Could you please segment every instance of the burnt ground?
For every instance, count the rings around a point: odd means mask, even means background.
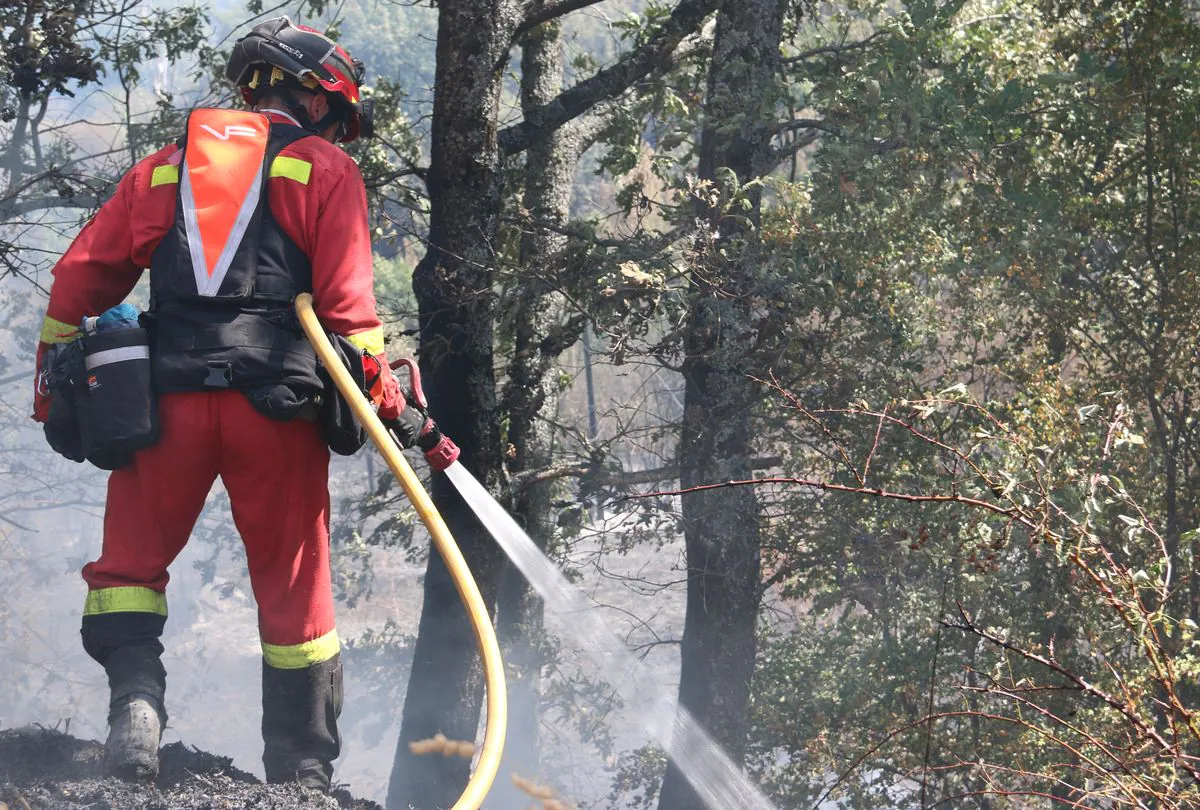
[[[0,730],[0,810],[211,810],[290,810],[294,808],[349,808],[353,810],[382,810],[375,802],[354,799],[346,790],[336,790],[328,796],[293,785],[265,785],[252,775],[231,766],[231,760],[176,743],[162,747],[160,774],[155,783],[127,783],[105,775],[102,743],[80,740],[53,729]]]

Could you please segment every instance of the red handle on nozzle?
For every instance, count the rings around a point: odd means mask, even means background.
[[[390,367],[393,371],[397,370],[401,367],[406,367],[409,372],[411,387],[411,392],[417,405],[423,409],[428,410],[428,405],[422,389],[421,378],[418,366],[414,360],[410,358],[402,358],[391,362]]]
[[[457,460],[461,453],[460,448],[448,437],[442,434],[436,444],[431,448],[423,452],[427,462],[435,472],[442,472]],[[390,363],[390,368],[394,371],[402,367],[407,368],[410,376],[412,398],[417,406],[423,411],[427,412],[428,406],[422,387],[419,369],[415,361],[410,358],[400,358]],[[430,420],[427,424],[427,432],[435,424]]]

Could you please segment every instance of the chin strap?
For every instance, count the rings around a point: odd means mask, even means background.
[[[325,131],[329,126],[335,123],[344,128],[345,123],[342,115],[331,105],[329,112],[318,121],[313,122],[306,108],[295,95],[290,88],[282,87],[275,87],[275,93],[283,102],[289,112],[296,120],[299,126],[307,131],[318,135]]]
[[[284,72],[279,67],[272,67],[266,79],[265,88],[260,70],[256,69],[247,86],[254,94],[255,104],[265,90],[269,87],[274,94],[283,101],[289,113],[296,121],[298,126],[314,134],[319,135],[332,125],[337,123],[339,139],[345,135],[347,123],[344,115],[337,108],[335,102],[329,99],[330,108],[328,113],[316,122],[312,121],[306,108],[296,96],[291,87],[281,84],[284,79]]]

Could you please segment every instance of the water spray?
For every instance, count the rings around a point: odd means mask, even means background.
[[[775,806],[728,756],[684,706],[676,706],[676,701],[612,629],[583,590],[568,581],[511,516],[461,464],[455,461],[444,472],[502,549],[544,599],[547,606],[563,618],[567,631],[582,648],[592,663],[628,704],[650,702],[650,710],[637,712],[639,723],[645,733],[662,746],[709,810],[776,810]]]
[[[667,752],[709,810],[777,810],[773,804],[729,757],[687,710],[668,693],[609,626],[584,591],[570,583],[511,516],[457,460],[444,469],[447,477],[501,548],[543,598],[547,607],[563,618],[568,632],[626,703],[633,704],[650,700],[651,710],[638,713],[640,727]],[[450,569],[477,634],[487,680],[487,723],[483,751],[467,789],[451,810],[477,810],[497,772],[506,721],[505,686],[499,651],[489,616],[464,560],[436,509],[392,438],[334,353],[313,312],[311,295],[303,294],[295,301],[301,322],[327,369],[405,490]]]

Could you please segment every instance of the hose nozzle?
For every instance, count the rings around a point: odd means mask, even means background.
[[[439,439],[430,449],[423,449],[424,455],[431,468],[438,473],[444,471],[459,458],[461,452],[459,447],[447,436],[441,435],[439,430]]]

